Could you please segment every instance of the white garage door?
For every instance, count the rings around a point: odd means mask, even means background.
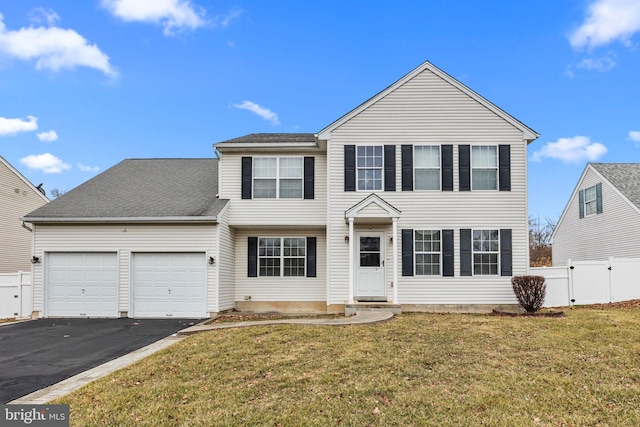
[[[116,253],[48,253],[46,257],[46,303],[45,316],[64,317],[118,317],[117,296],[117,260]]]
[[[143,317],[162,318],[170,317],[183,318],[206,318],[206,261],[204,253],[134,253],[133,296],[133,317],[139,318]]]

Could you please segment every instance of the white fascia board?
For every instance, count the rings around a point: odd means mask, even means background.
[[[8,169],[12,172],[28,186],[28,187],[45,201],[50,203],[50,199],[47,196],[43,194],[28,180],[16,169],[5,159],[0,155],[0,162],[6,165]]]
[[[575,187],[568,200],[557,222],[552,234],[551,238],[552,242],[555,237],[556,233],[568,212],[569,207],[572,201],[576,196],[586,175],[588,170],[594,170],[598,176],[603,177],[590,165],[592,164],[588,163],[582,173],[577,182]]]
[[[200,217],[106,217],[102,218],[92,217],[62,218],[46,217],[48,218],[21,218],[21,221],[34,224],[51,223],[89,223],[93,224],[106,223],[217,223],[217,216],[204,216]]]

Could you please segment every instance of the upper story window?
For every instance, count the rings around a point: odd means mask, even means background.
[[[498,155],[496,146],[471,146],[471,186],[472,190],[498,190]]]
[[[413,157],[415,179],[414,180],[414,190],[440,190],[440,181],[441,173],[440,169],[441,165],[440,152],[440,146],[415,146],[414,149],[414,159]]]
[[[440,230],[414,230],[415,260],[415,275],[441,275],[441,234]]]
[[[472,237],[473,263],[473,275],[499,275],[499,257],[500,253],[499,242],[499,230],[495,229],[489,229],[485,230],[473,230]]]
[[[383,146],[358,146],[356,154],[357,184],[358,191],[380,191],[383,187]]]
[[[253,159],[253,198],[260,199],[273,199],[277,198],[284,199],[301,199],[303,196],[303,178],[304,174],[303,163],[303,158],[299,157],[257,157]]]
[[[579,210],[580,218],[587,216],[603,213],[602,183],[597,183],[597,184],[579,191]]]

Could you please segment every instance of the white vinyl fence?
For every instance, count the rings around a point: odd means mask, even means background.
[[[0,318],[22,318],[31,316],[32,312],[32,298],[31,273],[19,272],[10,274],[0,273]]]
[[[529,274],[544,276],[546,280],[546,290],[545,307],[557,307],[575,305],[583,305],[624,301],[635,299],[640,299],[640,258],[617,258],[611,257],[606,261],[574,261],[568,260],[568,265],[564,267],[537,267],[529,269]]]

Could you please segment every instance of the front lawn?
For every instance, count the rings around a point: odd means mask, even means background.
[[[555,318],[507,317],[447,314],[404,314],[385,324],[341,327],[271,325],[215,331],[194,335],[136,364],[93,383],[53,403],[71,404],[71,426],[218,426],[222,425],[317,426],[338,425],[361,426],[459,425],[524,426],[640,426],[640,308],[579,308],[565,311],[567,317]]]

